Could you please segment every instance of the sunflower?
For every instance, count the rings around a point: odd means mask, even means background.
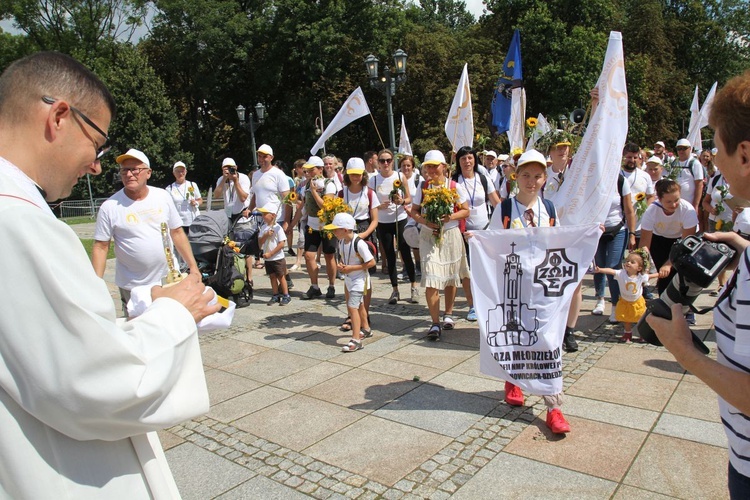
[[[296,192],[290,192],[289,196],[289,200],[293,202],[297,200],[297,196]]]
[[[537,118],[533,117],[529,117],[526,121],[526,125],[532,128],[536,127],[538,120],[537,122]]]
[[[509,177],[511,181],[515,181],[517,178],[517,176],[515,172],[514,172],[510,174]]]
[[[402,182],[398,179],[397,179],[393,181],[393,187],[396,189],[400,188],[402,186]]]
[[[645,193],[644,192],[640,192],[636,194],[635,199],[637,201],[641,201],[645,199],[646,197]]]

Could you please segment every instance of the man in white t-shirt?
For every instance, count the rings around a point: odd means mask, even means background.
[[[239,173],[237,165],[232,158],[226,157],[222,163],[222,176],[217,180],[214,191],[214,196],[223,196],[224,200],[224,209],[231,222],[234,222],[241,218],[243,211],[250,205],[250,198],[251,184],[250,179],[245,173]]]
[[[676,180],[680,186],[681,190],[681,198],[686,200],[692,204],[694,208],[698,211],[702,195],[704,178],[703,167],[697,159],[692,156],[692,147],[688,139],[683,138],[678,141],[676,147],[677,153],[677,157],[670,165],[670,177]]]
[[[103,203],[98,212],[92,252],[92,264],[97,275],[103,278],[111,239],[115,244],[116,267],[115,281],[120,290],[124,312],[127,316],[127,303],[130,297],[130,292],[135,286],[159,284],[168,271],[161,225],[166,222],[174,247],[189,267],[190,273],[200,274],[187,237],[182,228],[182,221],[169,193],[162,189],[148,186],[147,182],[151,175],[150,161],[142,151],[131,149],[116,158],[124,187]]]

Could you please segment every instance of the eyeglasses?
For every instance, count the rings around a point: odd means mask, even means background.
[[[100,146],[96,147],[96,159],[99,160],[111,149],[110,139],[108,135],[79,109],[70,105],[70,109],[79,116],[82,120],[105,138],[104,143]],[[48,96],[42,96],[42,100],[47,104],[53,104],[58,100]]]
[[[393,162],[393,159],[391,158],[378,158],[378,162],[382,164],[388,164]]]
[[[136,177],[138,177],[141,172],[150,168],[146,167],[140,167],[142,168],[124,169],[120,169],[119,174],[124,177],[129,173],[131,173]]]
[[[677,149],[675,150],[679,151],[683,151],[689,149],[689,147],[685,146],[679,146],[675,148]]]

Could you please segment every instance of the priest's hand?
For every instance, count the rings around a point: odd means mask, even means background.
[[[212,289],[206,292],[206,288],[201,279],[199,272],[198,274],[189,274],[185,279],[174,285],[165,288],[157,286],[152,288],[151,294],[153,300],[163,297],[167,297],[177,301],[183,305],[192,315],[196,323],[208,316],[219,311],[221,307],[219,303],[209,304],[215,297],[215,293]]]

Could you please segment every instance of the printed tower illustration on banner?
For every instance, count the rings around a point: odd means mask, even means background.
[[[521,302],[521,293],[524,271],[521,265],[521,260],[519,255],[515,253],[515,243],[513,242],[504,267],[503,274],[505,284],[504,289],[504,298],[503,303],[488,311],[487,332],[487,341],[489,345],[494,347],[515,345],[520,346],[531,346],[537,343],[538,337],[536,332],[539,326],[536,309],[529,308],[527,303]]]

